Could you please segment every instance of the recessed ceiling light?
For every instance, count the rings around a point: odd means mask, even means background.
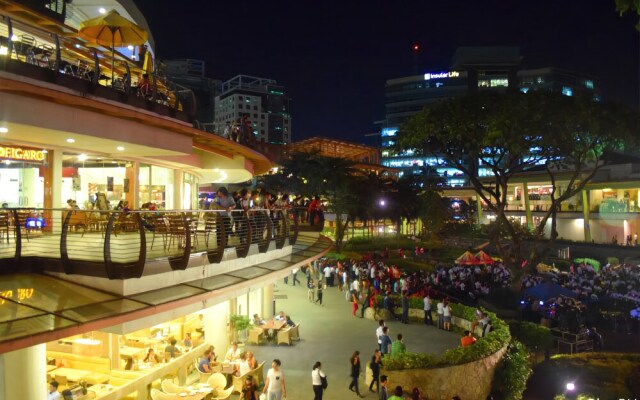
[[[102,7],[100,9],[99,7],[99,12],[100,14],[104,14],[106,13],[106,9]]]
[[[86,161],[88,157],[86,154],[81,154],[79,155],[78,156],[78,160],[81,161]]]
[[[134,50],[134,46],[133,45],[129,45],[127,46],[128,50]]]
[[[48,152],[48,150],[47,149],[43,149],[42,152],[43,154],[47,154]]]
[[[9,129],[8,131],[8,128],[4,127],[0,127],[0,133],[8,133]]]
[[[12,163],[11,162],[10,160],[4,160],[3,162],[8,165]]]
[[[118,146],[117,149],[119,151],[123,151],[126,149],[122,146]]]
[[[75,47],[79,49],[81,47],[80,44],[75,44]]]
[[[11,36],[11,40],[14,41],[18,41],[19,39],[20,38],[16,35],[14,34]]]
[[[71,138],[66,139],[66,142],[69,143],[74,143],[75,141],[75,139]]]

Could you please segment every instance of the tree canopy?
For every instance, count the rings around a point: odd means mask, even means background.
[[[513,243],[508,249],[499,249],[504,257],[514,263],[521,261],[519,232],[505,214],[508,182],[516,175],[535,167],[542,168],[547,174],[554,189],[551,194],[551,207],[534,231],[534,236],[540,236],[548,219],[553,216],[551,240],[555,239],[555,215],[561,202],[577,195],[602,165],[601,158],[606,152],[622,148],[637,130],[637,115],[624,107],[596,102],[592,98],[570,97],[545,91],[497,93],[487,91],[437,103],[427,107],[401,127],[398,140],[399,149],[415,149],[426,155],[433,155],[465,174],[481,199],[496,216],[496,220],[507,232]],[[568,182],[564,191],[557,191],[556,183],[559,172],[563,174]],[[479,176],[480,166],[487,176]]]

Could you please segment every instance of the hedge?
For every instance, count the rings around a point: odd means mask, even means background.
[[[491,320],[492,326],[492,330],[484,337],[479,338],[474,345],[466,347],[459,347],[447,350],[442,356],[437,356],[430,354],[405,353],[395,357],[385,357],[385,369],[390,370],[415,369],[423,369],[463,364],[480,360],[495,353],[507,345],[511,341],[511,337],[508,325],[494,314],[490,312],[485,312]],[[452,315],[470,321],[474,321],[476,316],[476,309],[472,307],[451,303]],[[410,298],[410,307],[422,309],[422,299]]]

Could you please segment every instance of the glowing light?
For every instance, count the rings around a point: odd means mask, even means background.
[[[98,10],[100,14],[104,14],[106,13],[106,9],[102,7],[100,8],[98,9],[100,10]]]
[[[88,158],[89,157],[85,154],[81,154],[78,156],[78,160],[81,161],[86,161]]]
[[[132,45],[128,45],[127,48],[129,50],[134,50],[134,46]]]
[[[19,39],[17,35],[13,34],[11,37],[11,40],[14,41],[18,41]]]
[[[118,146],[116,149],[119,151],[123,151],[126,149],[122,146]]]
[[[8,133],[9,131],[9,129],[5,127],[0,127],[0,133],[5,134],[3,133]]]
[[[567,391],[574,391],[575,389],[575,384],[571,382],[570,382],[566,384],[566,387]]]
[[[0,55],[8,55],[8,48],[4,46],[0,46]]]
[[[65,140],[67,141],[65,142],[70,143],[75,143],[75,139],[71,138],[69,138]]]

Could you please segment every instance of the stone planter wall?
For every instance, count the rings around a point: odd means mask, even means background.
[[[463,399],[473,399],[482,400],[487,398],[491,391],[491,387],[496,367],[506,352],[507,345],[497,352],[483,359],[466,364],[447,367],[428,369],[413,369],[390,371],[385,370],[380,373],[388,375],[388,382],[390,393],[397,386],[402,386],[404,390],[409,391],[416,387],[420,389],[422,395],[429,399],[442,400],[449,400],[456,395]]]
[[[462,399],[471,399],[484,400],[491,392],[491,386],[496,368],[506,352],[507,344],[502,349],[491,355],[480,360],[465,364],[445,367],[426,369],[410,369],[390,371],[386,370],[381,371],[381,374],[386,374],[389,379],[388,383],[390,394],[397,385],[409,392],[418,387],[424,397],[437,400],[449,400],[454,396],[458,396]],[[470,329],[471,322],[452,315],[452,324],[466,330]],[[409,315],[410,319],[424,319],[424,311],[419,309],[409,309]],[[367,309],[364,316],[373,319],[373,310]],[[482,331],[478,326],[474,333],[476,337],[481,337]],[[432,312],[433,322],[437,323],[437,313]],[[401,308],[395,311],[401,315]],[[370,374],[367,367],[367,373]]]

